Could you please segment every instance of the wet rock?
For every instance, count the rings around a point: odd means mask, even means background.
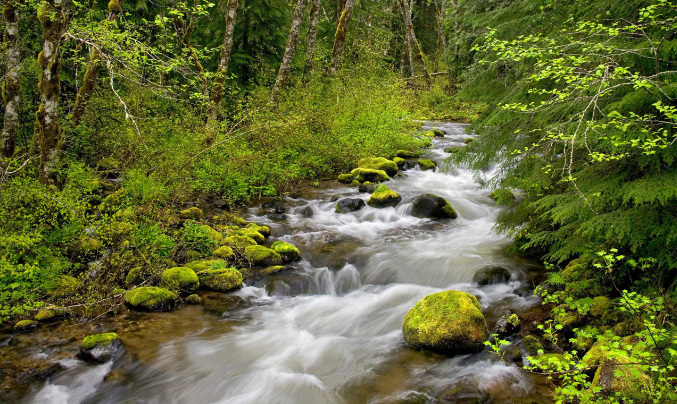
[[[506,269],[501,267],[494,267],[483,270],[479,272],[474,276],[473,281],[474,282],[481,286],[497,284],[506,283],[510,280],[511,276],[510,272]]]
[[[438,137],[442,138],[446,135],[441,130],[437,129],[434,129],[432,130],[434,137]]]
[[[443,353],[454,354],[472,353],[482,351],[489,335],[485,318],[482,313],[480,304],[475,297],[465,292],[455,291],[447,291],[429,295],[420,301],[409,311],[404,320],[403,331],[407,342],[414,346]]]
[[[122,344],[119,337],[116,333],[110,332],[112,333],[107,333],[87,336],[81,343],[79,356],[84,360],[92,362],[101,363],[107,362],[115,357],[122,347]]]
[[[476,381],[462,380],[461,383],[446,390],[438,397],[438,402],[446,404],[486,404],[491,402],[491,398],[489,394],[479,389],[479,385]]]
[[[304,206],[299,212],[299,214],[303,216],[303,217],[310,218],[314,216],[314,211],[311,206]]]
[[[195,207],[191,207],[191,208],[186,209],[179,212],[179,217],[182,219],[189,220],[187,219],[196,220],[200,220],[203,216],[203,211],[199,208]]]
[[[372,158],[367,158],[361,159],[358,163],[358,168],[360,168],[384,171],[388,176],[394,176],[398,171],[398,167],[395,162],[382,157],[374,157]]]
[[[393,163],[394,161],[398,168],[398,169],[402,167],[406,162],[406,160],[402,158],[398,157],[394,157],[396,158],[393,158]]]
[[[42,323],[46,323],[56,321],[65,317],[67,313],[64,309],[56,306],[48,306],[40,310],[39,310],[34,319]]]
[[[244,256],[249,262],[251,266],[265,266],[278,265],[282,263],[282,257],[276,252],[266,247],[257,245],[255,246],[249,246],[245,248],[245,252]]]
[[[413,169],[417,167],[418,163],[417,161],[405,161],[405,162],[401,168],[402,171],[405,171]]]
[[[499,319],[495,326],[494,330],[492,334],[497,334],[501,338],[517,333],[521,327],[521,323],[516,313],[507,312]]]
[[[412,211],[413,216],[421,218],[429,218],[433,220],[446,219],[455,219],[458,215],[450,203],[445,199],[432,194],[425,194],[418,197],[413,204]]]
[[[437,163],[434,161],[430,159],[421,159],[417,162],[419,166],[422,171],[433,170],[437,167]]]
[[[267,218],[274,221],[285,221],[287,218],[288,217],[284,214],[269,214],[271,215],[267,215]]]
[[[178,292],[190,293],[196,290],[200,284],[197,276],[193,269],[186,267],[173,267],[162,272],[160,285],[165,288]]]
[[[373,193],[375,190],[375,185],[373,184],[365,184],[367,183],[363,184],[358,187],[358,191],[362,193]]]
[[[400,203],[402,199],[400,195],[393,191],[388,188],[385,184],[381,184],[376,188],[374,192],[371,196],[367,203],[369,206],[377,208],[394,207]]]
[[[341,200],[337,203],[335,208],[337,213],[343,214],[352,212],[360,210],[366,206],[364,200],[359,198],[346,198]]]
[[[199,295],[195,294],[190,294],[192,295],[187,296],[185,300],[186,303],[190,305],[198,305],[202,304],[202,299]]]
[[[202,271],[197,274],[200,281],[200,289],[219,292],[228,292],[242,287],[243,277],[239,270],[232,268],[224,268],[222,269],[210,269]]]
[[[373,183],[382,182],[390,180],[390,178],[386,172],[382,170],[369,169],[365,168],[358,168],[351,171],[352,180],[356,180],[362,183],[369,181]]]
[[[138,287],[129,291],[125,295],[125,303],[131,308],[142,311],[160,311],[169,310],[175,308],[178,303],[178,296],[169,290],[156,287]]]
[[[533,356],[538,354],[539,350],[543,350],[543,347],[541,343],[538,338],[532,335],[526,335],[522,340],[521,344],[522,348],[528,355]]]
[[[281,214],[286,212],[286,207],[283,201],[271,201],[273,202],[268,202],[263,204],[262,207],[270,209],[273,209],[277,214]]]
[[[500,353],[503,358],[513,363],[518,363],[522,362],[522,353],[520,349],[517,345],[511,344],[506,345],[502,345],[500,348]]]
[[[222,209],[227,208],[228,204],[225,200],[221,199],[215,199],[213,202],[214,206],[218,208],[218,209]]]
[[[19,334],[29,333],[33,331],[39,326],[39,322],[34,320],[22,320],[18,322],[13,326],[14,333]]]
[[[275,241],[271,247],[271,249],[277,253],[282,257],[282,261],[286,263],[302,259],[299,251],[296,247],[291,244],[287,243],[283,241]]]

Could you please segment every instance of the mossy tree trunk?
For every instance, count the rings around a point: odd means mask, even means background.
[[[270,102],[273,106],[278,104],[282,88],[286,84],[295,52],[298,44],[299,35],[305,9],[307,4],[307,0],[298,0],[284,53],[281,65],[278,71],[275,83],[271,92]]]
[[[449,77],[451,81],[450,86],[452,90],[455,88],[457,80],[458,74],[460,53],[459,44],[459,33],[460,27],[458,5],[458,0],[451,0],[454,8],[454,56],[453,65],[450,71]]]
[[[309,18],[308,46],[306,63],[305,64],[304,73],[306,77],[310,77],[313,71],[317,37],[320,6],[320,0],[312,0],[312,5]]]
[[[426,59],[416,38],[413,25],[412,19],[414,0],[410,0],[408,5],[405,0],[399,0],[401,1],[404,14],[405,24],[409,52],[414,54],[422,68],[423,74],[427,84],[430,85],[431,79],[426,64]],[[412,76],[413,74],[413,66],[412,68]]]
[[[340,68],[341,59],[345,47],[345,43],[352,14],[353,9],[355,4],[355,0],[346,0],[337,22],[334,44],[332,50],[331,64],[329,70],[330,74],[336,74]]]
[[[446,41],[446,37],[444,34],[444,19],[446,12],[446,0],[435,0],[437,22],[438,28],[438,34],[437,45],[434,64],[434,72],[437,73],[439,69],[439,63],[441,55],[442,49],[447,47]]]
[[[38,136],[38,142],[40,146],[40,182],[47,184],[54,181],[59,160],[60,150],[62,144],[61,131],[58,116],[58,102],[60,94],[60,40],[64,31],[66,18],[63,10],[64,0],[49,0],[42,3],[38,10],[38,18],[42,26],[42,37],[43,43],[42,50],[38,56],[38,62],[41,68],[41,75],[39,81],[40,103],[36,116],[36,125]]]
[[[207,79],[204,70],[197,53],[191,43],[192,34],[195,28],[195,18],[193,13],[189,7],[185,7],[183,18],[175,17],[175,26],[180,47],[186,52],[187,61],[195,66],[196,71],[201,84],[201,90],[204,97],[207,98],[209,94]],[[195,0],[194,5],[197,8],[199,4],[199,0]]]
[[[233,39],[233,34],[237,16],[238,0],[229,0],[228,5],[226,21],[226,28],[218,66],[211,92],[210,101],[208,107],[207,119],[208,129],[213,125],[217,118],[218,110],[222,100],[225,89],[225,84],[228,66],[232,55]]]
[[[411,38],[405,23],[405,27],[403,29],[403,36],[404,41],[402,59],[404,59],[404,55],[405,49],[408,60],[410,71],[410,76],[413,77],[415,76],[415,68],[413,60]],[[407,18],[408,9],[407,5],[403,1],[397,0],[397,5],[403,20],[406,22]]]
[[[91,51],[89,63],[84,76],[82,85],[79,90],[76,99],[72,115],[72,120],[74,125],[78,125],[80,122],[93,93],[96,85],[101,65],[101,54],[98,48],[94,47]],[[122,10],[122,0],[111,0],[108,4],[108,13],[107,20],[110,22],[117,20],[119,14]]]
[[[5,21],[5,26],[4,39],[6,46],[6,72],[4,81],[2,85],[2,97],[5,104],[4,122],[0,147],[0,155],[4,157],[12,157],[14,153],[16,144],[16,139],[19,126],[20,77],[20,60],[19,41],[18,18],[18,0],[5,0],[3,7],[3,14]]]

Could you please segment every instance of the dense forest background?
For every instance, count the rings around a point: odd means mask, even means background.
[[[668,0],[371,0],[328,0],[133,1],[3,1],[3,125],[0,173],[0,321],[26,317],[47,303],[96,310],[112,307],[130,269],[142,267],[149,281],[188,250],[208,249],[208,236],[198,224],[181,226],[177,211],[198,201],[217,200],[232,208],[260,197],[279,197],[301,185],[316,186],[368,156],[393,157],[397,150],[425,148],[426,138],[415,135],[420,119],[470,120],[478,139],[453,155],[452,161],[479,170],[499,162],[500,175],[485,184],[506,207],[497,230],[509,233],[516,241],[510,253],[528,254],[546,262],[550,277],[538,290],[553,310],[542,331],[562,353],[542,367],[564,377],[556,396],[563,402],[663,402],[674,393],[675,328],[677,225],[677,182],[674,141],[677,46],[677,5]],[[615,395],[598,396],[578,357],[604,335],[615,360],[629,365],[622,371],[642,389],[614,389]]]

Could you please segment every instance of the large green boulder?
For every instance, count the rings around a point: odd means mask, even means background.
[[[29,333],[33,331],[39,326],[39,322],[34,320],[21,320],[15,324],[13,328],[14,332],[18,334]]]
[[[489,335],[486,321],[482,313],[480,304],[475,297],[465,292],[457,291],[446,291],[426,296],[411,309],[404,319],[403,330],[407,342],[414,346],[438,352],[452,354],[474,353],[483,350],[487,339]]]
[[[351,171],[352,179],[357,181],[363,183],[368,181],[374,183],[378,182],[382,182],[390,180],[390,178],[386,172],[382,170],[378,170],[366,168],[357,168]]]
[[[142,311],[160,311],[172,309],[177,305],[179,300],[176,294],[169,290],[157,287],[138,287],[129,291],[125,295],[125,303],[131,308]]]
[[[430,159],[420,159],[418,162],[419,166],[422,171],[430,170],[434,170],[437,166],[436,162]]]
[[[250,223],[245,227],[248,229],[252,229],[252,230],[257,232],[264,236],[266,238],[270,236],[270,228],[267,226],[263,225],[259,225],[255,223]]]
[[[248,246],[257,245],[257,242],[251,238],[247,236],[239,235],[229,236],[224,238],[221,243],[222,246],[227,246],[231,248],[237,252],[243,250]]]
[[[185,293],[190,293],[196,290],[200,284],[197,276],[193,269],[186,267],[175,267],[164,270],[161,276],[161,286],[175,291],[179,291]]]
[[[358,167],[361,168],[385,171],[387,175],[392,176],[396,175],[398,171],[398,167],[395,162],[382,157],[373,157],[361,159],[358,163]]]
[[[271,249],[277,253],[282,257],[283,262],[290,262],[300,260],[301,256],[299,251],[294,245],[287,243],[283,241],[275,241],[272,246]]]
[[[113,332],[93,335],[91,335],[85,338],[80,345],[80,357],[85,360],[93,362],[101,363],[109,361],[117,354],[122,345],[119,336]]]
[[[276,252],[266,247],[257,245],[246,247],[244,256],[249,262],[253,266],[267,266],[278,265],[282,263],[282,257]]]
[[[376,188],[374,193],[371,196],[367,203],[369,206],[377,208],[394,207],[400,203],[402,199],[400,195],[393,191],[388,188],[385,184],[381,184]]]
[[[234,253],[232,248],[227,246],[221,246],[213,252],[213,256],[229,261],[233,261],[235,258],[235,253]]]
[[[190,262],[184,265],[189,268],[190,268],[197,273],[209,269],[221,269],[227,267],[227,262],[222,259],[204,259],[206,260],[201,260]]]
[[[236,268],[224,268],[222,269],[210,269],[197,273],[200,280],[200,288],[206,290],[221,292],[228,292],[242,287],[243,276]]]

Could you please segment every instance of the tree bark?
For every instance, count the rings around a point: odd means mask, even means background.
[[[460,52],[459,45],[459,32],[460,28],[458,6],[458,0],[451,0],[454,7],[454,40],[455,44],[454,49],[454,58],[452,74],[450,76],[452,82],[451,84],[452,90],[456,85],[458,77],[459,61],[460,56],[459,53]]]
[[[42,31],[43,47],[38,56],[38,61],[42,71],[39,81],[40,103],[36,116],[36,125],[40,149],[40,181],[46,185],[54,181],[59,160],[60,148],[62,143],[61,134],[61,129],[58,118],[58,103],[60,92],[60,40],[65,27],[64,0],[47,0],[38,8],[38,18],[42,25]]]
[[[96,85],[101,65],[101,54],[98,48],[93,48],[90,55],[90,60],[84,76],[82,85],[79,90],[76,99],[72,116],[73,123],[76,127],[80,122],[85,111],[87,105],[90,100]],[[108,4],[109,13],[107,19],[109,21],[115,21],[122,10],[122,0],[111,0]]]
[[[427,69],[425,57],[416,38],[413,25],[412,18],[414,0],[410,0],[408,7],[404,0],[400,0],[403,4],[405,21],[405,25],[407,33],[409,52],[413,52],[422,68],[425,79],[429,85],[431,82],[431,78]],[[412,76],[414,75],[412,71]]]
[[[352,13],[355,4],[355,0],[346,0],[343,8],[337,21],[337,25],[332,53],[331,62],[329,70],[330,74],[336,74],[340,68],[341,59],[345,46],[345,42]]]
[[[409,64],[410,70],[410,77],[415,77],[415,68],[413,60],[412,47],[411,39],[406,23],[408,11],[408,7],[404,1],[397,0],[397,5],[403,20],[405,21],[405,26],[403,30],[404,38],[404,46],[403,51],[406,47],[407,56]]]
[[[443,23],[446,12],[446,0],[435,0],[435,3],[437,14],[438,33],[437,46],[435,57],[434,70],[435,74],[439,68],[439,62],[441,54],[442,49],[446,47],[446,37],[444,34],[444,28]]]
[[[298,0],[293,20],[281,65],[278,72],[275,83],[271,92],[270,103],[276,106],[279,102],[279,98],[281,93],[282,87],[286,84],[295,52],[298,44],[299,35],[305,9],[307,4],[307,0]]]
[[[209,124],[216,120],[219,108],[225,88],[225,83],[228,66],[232,55],[233,39],[233,34],[236,20],[238,4],[238,0],[229,0],[226,21],[226,29],[223,46],[221,52],[219,63],[211,93],[210,102],[208,107],[207,122]]]
[[[319,15],[320,7],[320,0],[312,0],[312,5],[310,13],[309,22],[310,24],[308,38],[308,46],[307,57],[305,65],[304,72],[305,76],[309,78],[312,74],[314,66],[314,61],[315,55],[318,26]]]
[[[2,86],[2,98],[5,103],[4,124],[2,134],[0,141],[0,155],[8,158],[13,156],[15,150],[17,133],[19,126],[20,77],[20,60],[19,41],[18,18],[18,0],[5,0],[3,7],[3,14],[5,21],[5,25],[4,40],[7,46],[6,53],[6,73],[4,82]]]

